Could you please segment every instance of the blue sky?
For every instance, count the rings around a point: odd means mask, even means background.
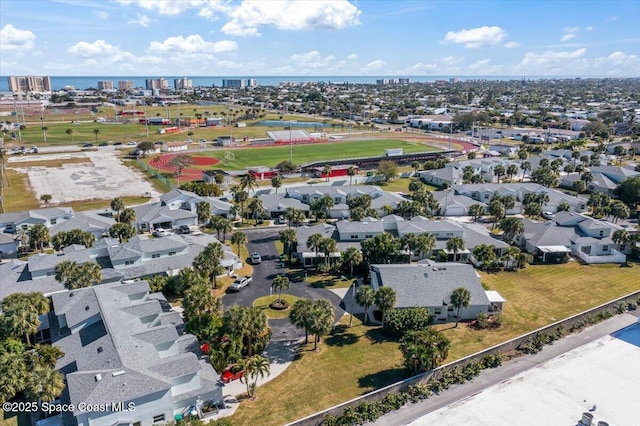
[[[50,0],[0,0],[0,74],[71,75],[174,75],[197,76],[241,75],[270,76],[334,76],[345,75],[399,76],[403,75],[490,76],[640,76],[640,1],[539,1],[311,0]]]

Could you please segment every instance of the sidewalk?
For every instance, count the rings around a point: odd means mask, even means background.
[[[543,350],[536,354],[522,356],[507,362],[500,367],[495,369],[484,370],[478,377],[461,385],[456,385],[441,393],[433,396],[426,400],[415,404],[409,404],[401,409],[390,413],[369,424],[380,426],[389,426],[406,425],[427,414],[475,395],[492,386],[510,379],[520,373],[537,367],[572,350],[594,341],[637,322],[639,310],[629,313],[621,314],[585,329],[579,333],[570,335],[550,345],[545,346]]]

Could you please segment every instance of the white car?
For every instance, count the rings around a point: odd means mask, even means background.
[[[162,237],[168,235],[169,233],[166,229],[162,228],[158,228],[154,230],[152,234],[155,237]]]
[[[254,253],[251,253],[251,263],[255,265],[256,264],[260,264],[262,261],[262,259],[260,254],[256,252],[252,252]]]
[[[251,283],[252,279],[252,277],[246,276],[241,276],[236,278],[229,288],[230,291],[238,292],[243,288]]]

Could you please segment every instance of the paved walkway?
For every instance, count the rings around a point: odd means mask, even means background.
[[[270,341],[262,355],[270,360],[270,376],[263,378],[259,378],[257,382],[257,386],[261,386],[277,377],[285,371],[294,359],[298,351],[299,341]],[[217,415],[205,418],[207,422],[220,418],[230,416],[235,413],[239,405],[238,396],[246,392],[246,385],[238,380],[233,381],[233,382],[223,385],[223,397],[225,404],[225,408],[219,411]]]
[[[477,378],[470,382],[454,386],[449,389],[422,402],[405,406],[401,409],[390,413],[369,424],[380,426],[395,426],[408,424],[426,414],[464,399],[476,394],[491,386],[495,385],[507,380],[524,371],[537,367],[550,360],[572,350],[633,324],[637,322],[640,312],[637,310],[631,313],[621,314],[586,329],[579,333],[570,335],[545,347],[541,352],[533,355],[527,355],[516,358],[495,369],[484,370]]]

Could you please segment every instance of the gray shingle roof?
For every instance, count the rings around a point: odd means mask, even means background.
[[[423,306],[428,307],[443,306],[443,302],[449,304],[451,292],[458,287],[465,287],[471,292],[471,305],[478,305],[489,306],[489,301],[475,272],[471,265],[455,263],[442,263],[430,262],[430,264],[378,265],[372,265],[373,271],[377,272],[382,284],[394,289],[397,298],[395,307],[399,308]]]

